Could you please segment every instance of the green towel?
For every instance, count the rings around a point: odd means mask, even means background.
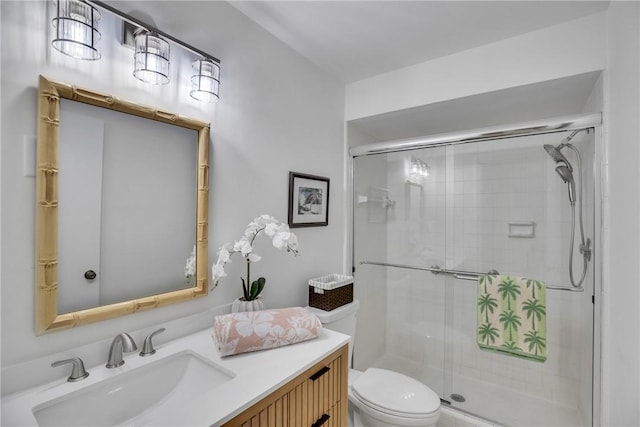
[[[506,354],[534,360],[544,362],[547,356],[546,343],[546,304],[545,283],[541,281],[505,275],[480,275],[478,279],[477,341],[481,349],[500,352]]]

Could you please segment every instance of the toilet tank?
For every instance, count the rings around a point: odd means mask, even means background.
[[[339,307],[331,311],[326,311],[312,307],[307,307],[307,309],[318,317],[324,328],[346,334],[351,337],[349,344],[349,366],[351,366],[352,355],[353,351],[356,328],[356,324],[357,312],[359,308],[359,300],[354,300],[354,301]]]

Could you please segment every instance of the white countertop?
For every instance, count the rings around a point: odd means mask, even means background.
[[[201,394],[193,396],[181,406],[181,410],[170,413],[163,411],[161,420],[153,419],[152,424],[180,426],[196,425],[200,426],[211,425],[217,426],[229,420],[283,385],[349,341],[348,335],[324,329],[318,338],[294,345],[220,358],[211,334],[212,328],[203,330],[156,347],[157,353],[150,357],[139,357],[137,352],[125,355],[125,364],[118,368],[108,369],[101,365],[87,368],[90,376],[84,380],[72,383],[66,381],[66,377],[58,380],[7,396],[2,399],[2,426],[36,426],[37,422],[33,414],[33,408],[70,393],[87,388],[119,375],[123,375],[135,369],[188,350],[212,362],[233,375],[232,379]],[[124,425],[145,425],[134,421]]]

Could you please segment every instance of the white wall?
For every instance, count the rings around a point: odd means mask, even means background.
[[[602,69],[605,67],[604,44],[604,12],[564,24],[558,25],[401,69],[346,85],[346,104],[345,111],[346,121],[472,95],[549,80]]]
[[[94,63],[70,60],[49,48],[48,29],[51,23],[45,12],[45,2],[2,2],[1,6],[2,30],[2,143],[1,147],[2,259],[2,368],[31,360],[42,360],[42,372],[61,377],[64,373],[48,368],[48,355],[96,342],[103,348],[96,353],[106,357],[109,338],[120,332],[146,328],[229,303],[240,294],[241,262],[230,263],[227,277],[207,297],[116,319],[36,337],[34,333],[34,179],[22,176],[22,136],[36,134],[36,87],[39,74],[212,122],[212,138],[210,188],[210,250],[212,262],[218,246],[241,236],[247,223],[258,214],[268,213],[287,221],[288,172],[292,170],[330,177],[332,190],[328,227],[297,230],[302,256],[294,258],[261,242],[263,259],[252,271],[268,278],[263,300],[270,307],[306,304],[307,279],[333,272],[342,272],[343,220],[343,87],[224,2],[113,2],[127,14],[135,10],[151,16],[158,27],[222,59],[221,102],[213,108],[189,99],[180,84],[157,88],[140,83],[131,77],[131,61],[107,29],[103,30],[104,59]],[[189,75],[189,65],[173,60],[174,82]],[[169,330],[160,341],[180,334]],[[3,391],[16,385],[3,381]],[[92,358],[87,366],[105,361]],[[178,54],[179,49],[172,46],[172,52]]]
[[[640,108],[640,8],[638,2],[611,2],[607,16],[607,41],[608,67],[605,79],[605,139],[609,142],[605,160],[608,164],[608,193],[605,189],[605,243],[603,335],[603,409],[603,425],[639,425],[640,370],[638,364],[640,357],[638,330],[640,294],[638,284],[640,280],[640,223],[640,176],[638,167],[640,132],[639,126]]]

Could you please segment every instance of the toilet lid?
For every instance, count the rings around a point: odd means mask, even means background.
[[[440,406],[440,400],[437,394],[428,387],[420,382],[397,372],[375,368],[369,368],[352,383],[352,389],[355,395],[362,401],[387,413],[404,414],[408,416],[426,416],[438,410]]]

